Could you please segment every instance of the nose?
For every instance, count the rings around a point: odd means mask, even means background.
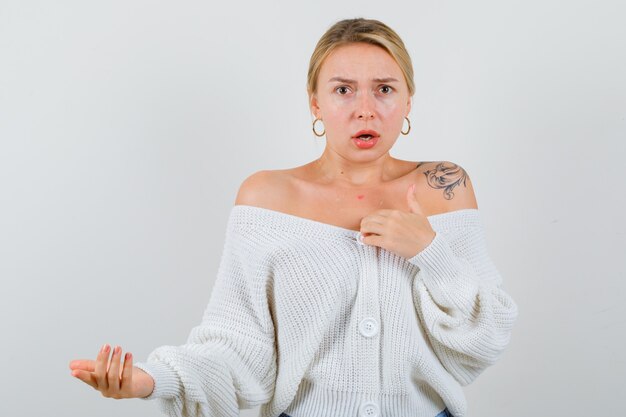
[[[369,95],[367,94],[363,94],[359,102],[359,106],[357,112],[359,119],[372,119],[374,116],[374,114]]]

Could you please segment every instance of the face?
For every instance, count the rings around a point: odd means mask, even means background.
[[[317,93],[312,96],[310,102],[312,113],[322,120],[327,140],[326,146],[348,159],[365,161],[375,159],[385,155],[396,141],[402,129],[404,118],[410,113],[411,103],[407,85],[400,67],[392,57],[381,47],[364,43],[354,43],[339,47],[327,57],[321,67],[317,83]],[[379,136],[368,141],[359,141],[353,138],[362,130],[374,130]]]

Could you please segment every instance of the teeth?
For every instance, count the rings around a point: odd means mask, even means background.
[[[359,136],[359,139],[366,141],[368,141],[372,139],[374,137],[370,135],[361,135],[363,136]]]

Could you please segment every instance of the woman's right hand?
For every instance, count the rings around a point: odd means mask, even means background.
[[[71,361],[69,365],[72,370],[71,374],[91,386],[95,389],[101,392],[104,397],[117,399],[132,398],[140,398],[149,396],[152,392],[154,388],[154,381],[151,376],[139,368],[132,366],[132,354],[127,352],[125,358],[122,371],[120,373],[120,362],[122,350],[120,346],[116,346],[112,355],[110,365],[109,364],[109,358],[110,346],[106,343],[98,354],[96,360],[80,359]]]

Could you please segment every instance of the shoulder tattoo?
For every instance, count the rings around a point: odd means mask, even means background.
[[[466,188],[467,172],[460,166],[450,162],[439,162],[434,169],[425,170],[424,175],[426,176],[428,185],[436,189],[443,189],[444,199],[451,200],[454,196],[453,189],[461,184]]]

